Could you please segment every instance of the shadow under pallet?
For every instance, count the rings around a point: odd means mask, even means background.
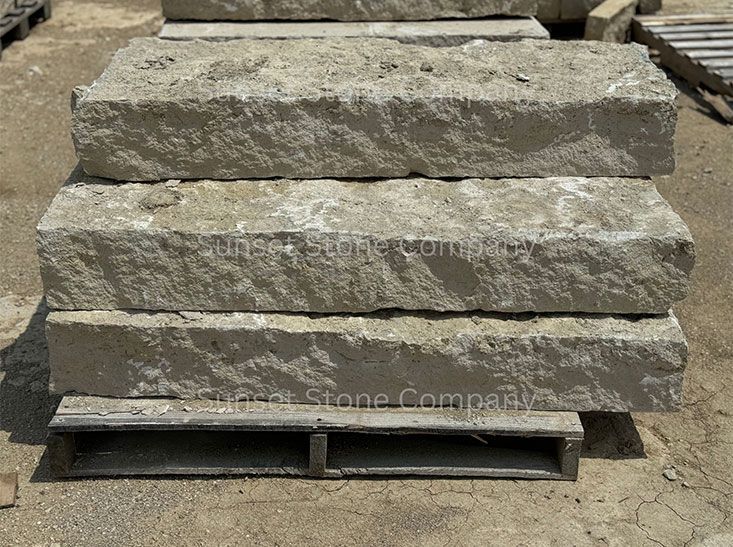
[[[164,399],[110,399],[90,397],[65,397],[49,425],[48,447],[52,474],[55,478],[172,475],[284,475],[336,478],[355,476],[425,476],[576,480],[584,430],[576,412],[514,412],[454,409],[378,408],[366,409],[256,403],[229,405],[203,401],[189,402]]]

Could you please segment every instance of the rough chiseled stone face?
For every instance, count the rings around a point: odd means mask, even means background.
[[[535,18],[498,18],[494,19],[399,22],[271,22],[261,23],[239,22],[214,22],[166,21],[159,35],[160,39],[187,40],[199,39],[217,41],[245,39],[365,38],[369,37],[391,39],[407,44],[436,47],[456,47],[475,40],[502,41],[516,41],[528,38],[546,39],[550,37],[549,33]]]
[[[619,316],[516,316],[478,315],[382,313],[360,316],[326,316],[289,314],[133,313],[121,311],[51,312],[47,325],[53,390],[117,397],[169,396],[185,398],[260,399],[276,398],[297,402],[364,403],[368,401],[394,405],[438,402],[444,405],[475,406],[481,401],[491,407],[584,411],[659,411],[679,409],[687,348],[675,317],[668,315],[629,319]]]
[[[481,310],[511,312],[536,311],[546,312],[663,313],[688,292],[695,255],[690,232],[648,180],[603,178],[481,179],[446,181],[418,178],[364,182],[329,180],[201,181],[176,184],[114,184],[77,173],[61,191],[39,225],[39,254],[48,302],[55,309],[115,309],[247,311],[364,312],[391,308],[446,311]]]
[[[531,40],[510,43],[480,42],[453,48],[420,47],[382,39],[265,40],[216,43],[201,41],[182,42],[139,38],[118,53],[99,81],[76,98],[72,124],[74,139],[81,163],[88,174],[121,180],[272,178],[400,177],[417,172],[429,177],[640,176],[670,173],[674,166],[673,139],[676,120],[676,89],[650,61],[643,47],[631,45]]]
[[[452,18],[471,18],[498,15],[534,15],[537,10],[537,0],[314,0],[163,0],[163,13],[168,19],[199,20],[315,20],[328,19],[344,21],[413,20],[422,20]]]

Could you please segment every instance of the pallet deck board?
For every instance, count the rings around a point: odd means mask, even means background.
[[[702,59],[700,63],[701,64],[709,68],[728,68],[733,67],[733,57],[729,58],[716,58]]]
[[[710,31],[682,32],[666,33],[661,33],[657,36],[661,38],[667,39],[671,41],[699,40],[720,39],[728,39],[733,38],[733,30],[712,30]]]
[[[258,403],[234,405],[202,401],[191,402],[155,399],[110,399],[90,397],[65,397],[49,425],[49,451],[52,473],[57,477],[156,475],[292,475],[328,478],[370,475],[397,475],[456,476],[572,480],[576,479],[583,429],[577,413],[399,408],[364,409]]]
[[[684,34],[692,32],[723,31],[733,30],[733,23],[704,23],[700,24],[674,25],[665,25],[660,31],[660,33],[671,34],[677,33]]]
[[[714,14],[702,13],[699,14],[663,15],[648,15],[638,16],[635,18],[648,26],[665,26],[663,27],[673,26],[702,24],[733,23],[733,14]]]
[[[634,18],[632,27],[635,40],[660,52],[660,62],[685,79],[694,87],[703,86],[722,95],[733,96],[733,88],[732,75],[728,69],[730,65],[723,60],[733,58],[733,16],[700,14],[693,16],[639,16]],[[718,62],[703,62],[704,59],[716,59]]]
[[[700,49],[719,49],[728,50],[733,49],[733,39],[728,40],[669,40],[668,43],[671,46],[681,50]]]

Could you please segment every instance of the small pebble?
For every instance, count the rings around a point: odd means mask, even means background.
[[[420,68],[421,71],[424,72],[432,72],[434,71],[434,67],[430,64],[426,62],[423,62]]]
[[[676,481],[678,477],[677,478],[677,473],[675,469],[671,468],[667,468],[663,473],[663,475],[667,480],[672,481]]]
[[[530,79],[527,75],[520,73],[519,73],[514,77],[519,81],[524,82],[528,82],[531,80]]]
[[[202,312],[180,311],[182,312],[178,312],[181,317],[188,320],[197,320],[201,319],[205,317],[205,314]]]

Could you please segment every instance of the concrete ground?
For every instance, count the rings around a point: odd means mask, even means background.
[[[693,293],[676,311],[691,342],[684,411],[674,414],[634,416],[640,439],[624,424],[601,419],[591,420],[578,483],[465,480],[376,480],[324,481],[277,479],[49,481],[44,448],[45,426],[57,401],[47,395],[47,366],[43,332],[42,291],[34,245],[35,224],[75,163],[69,132],[69,93],[74,85],[90,83],[103,69],[113,52],[133,36],[155,34],[160,22],[157,0],[56,0],[54,19],[37,27],[26,41],[9,46],[0,63],[0,344],[0,463],[0,471],[18,470],[20,478],[18,506],[0,511],[0,543],[24,545],[262,544],[283,545],[300,543],[402,545],[407,544],[608,545],[733,545],[733,401],[729,395],[733,384],[733,242],[733,134],[680,82],[678,147],[679,167],[673,176],[657,178],[659,188],[688,223],[697,241],[699,257]],[[674,466],[679,479],[670,482],[662,472]],[[683,3],[708,9],[711,0]]]

